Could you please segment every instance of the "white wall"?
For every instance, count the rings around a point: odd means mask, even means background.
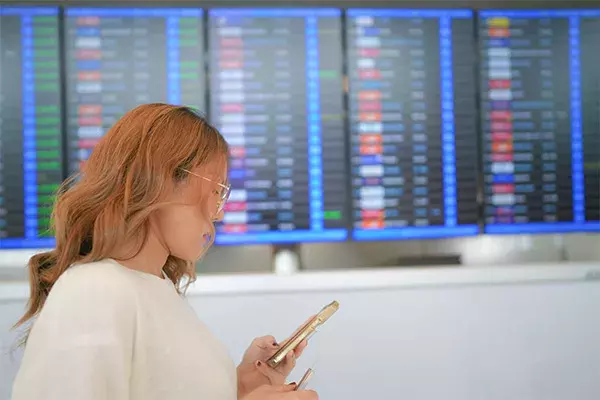
[[[317,372],[312,383],[324,400],[406,399],[417,400],[597,400],[600,396],[600,288],[600,267],[599,263],[590,266],[448,269],[409,271],[362,271],[306,274],[290,277],[277,277],[270,275],[211,277],[202,278],[190,294],[190,301],[200,316],[230,348],[237,360],[253,336],[272,333],[281,338],[324,304],[336,298],[341,304],[341,310],[313,340],[297,371],[313,365]],[[26,289],[23,285],[0,286],[0,342],[4,352],[12,338],[5,331],[22,310]],[[10,384],[19,362],[3,356],[0,360],[0,400],[8,399]]]

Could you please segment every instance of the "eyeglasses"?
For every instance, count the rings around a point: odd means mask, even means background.
[[[221,187],[220,198],[217,207],[217,213],[222,211],[229,197],[231,190],[231,184],[224,184],[220,183],[208,178],[197,174],[188,170],[181,168],[181,170],[187,173],[195,176],[209,182],[216,184]]]

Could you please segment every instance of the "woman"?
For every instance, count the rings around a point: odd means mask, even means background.
[[[147,400],[159,399],[180,400],[313,400],[318,397],[311,391],[294,391],[295,386],[283,384],[301,350],[290,355],[281,368],[273,370],[263,362],[279,348],[273,337],[258,338],[253,342],[236,369],[223,346],[199,320],[192,309],[179,295],[195,277],[194,262],[202,256],[213,242],[215,231],[213,223],[221,219],[230,188],[226,182],[228,146],[220,133],[189,108],[158,104],[149,104],[135,108],[118,121],[96,147],[78,181],[65,184],[58,196],[54,212],[55,250],[34,256],[29,263],[31,290],[28,309],[17,325],[36,319],[26,339],[25,354],[13,388],[13,400],[66,399]]]

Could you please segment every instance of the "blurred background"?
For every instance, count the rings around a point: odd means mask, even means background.
[[[26,262],[32,254],[54,245],[48,221],[54,193],[61,181],[81,167],[99,139],[121,115],[138,104],[158,101],[193,106],[218,127],[230,144],[231,197],[214,246],[197,266],[198,280],[187,294],[194,309],[227,345],[237,361],[253,337],[270,334],[282,339],[330,300],[340,300],[341,309],[314,339],[292,378],[298,379],[308,366],[317,372],[310,384],[326,399],[596,399],[600,397],[600,234],[600,77],[597,44],[600,37],[600,2],[518,1],[329,1],[147,2],[0,2],[0,399],[8,399],[22,352],[13,348],[18,333],[9,329],[21,315],[28,295]]]

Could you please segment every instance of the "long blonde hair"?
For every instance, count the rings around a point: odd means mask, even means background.
[[[51,251],[35,255],[29,261],[30,296],[26,311],[15,327],[22,325],[37,315],[41,310],[55,282],[72,264],[97,261],[111,256],[118,246],[133,240],[139,252],[148,234],[148,222],[151,214],[166,203],[162,202],[164,194],[174,189],[176,184],[187,176],[182,170],[202,166],[220,156],[226,162],[228,150],[224,137],[202,117],[190,108],[156,103],[139,106],[125,114],[107,133],[97,145],[86,163],[82,173],[66,181],[59,190],[52,217],[52,225],[56,238],[56,248]],[[163,270],[180,292],[184,290],[182,282],[191,283],[196,277],[193,262],[169,256]]]

